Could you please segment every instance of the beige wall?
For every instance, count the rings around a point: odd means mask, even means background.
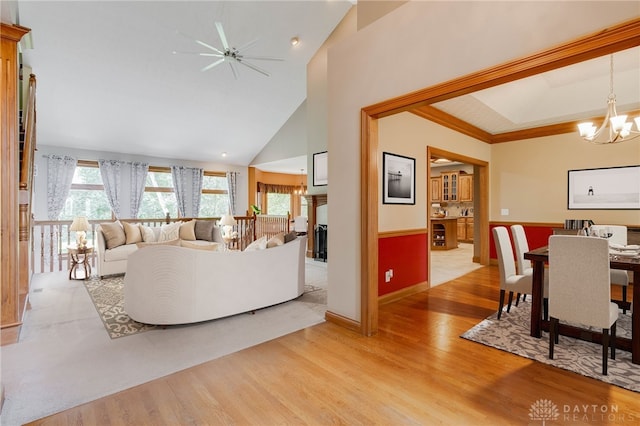
[[[254,158],[250,165],[257,165],[274,161],[307,155],[307,120],[306,101],[304,101],[296,110],[269,142]]]
[[[407,0],[358,0],[357,5],[357,19],[358,31],[383,16],[389,13],[398,7],[407,2]]]
[[[492,145],[490,172],[490,182],[491,204],[490,219],[494,221],[509,221],[562,223],[566,219],[591,219],[598,223],[640,225],[640,210],[567,210],[567,170],[634,165],[640,164],[640,139],[609,145],[593,145],[582,140],[577,133]],[[509,216],[501,216],[501,209],[509,209]]]
[[[364,107],[545,49],[640,15],[636,2],[432,2],[410,1],[330,48],[328,58],[328,140],[330,188],[328,214],[332,223],[328,235],[328,311],[360,321],[360,280],[361,272],[360,227],[361,221],[360,186],[360,111]],[[502,198],[497,188],[491,203],[493,212]],[[579,157],[584,150],[577,150],[570,157]],[[363,207],[378,209],[377,205]],[[496,147],[496,156],[502,148]],[[371,164],[379,169],[380,164]],[[539,168],[544,169],[544,161]]]

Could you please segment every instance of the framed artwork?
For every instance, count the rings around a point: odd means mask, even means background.
[[[316,153],[313,154],[313,186],[326,186],[328,183],[328,151]]]
[[[383,204],[400,204],[415,205],[415,159],[391,153],[383,152]]]
[[[636,166],[628,166],[592,169],[568,170],[568,209],[572,210],[583,209],[609,209],[613,210],[626,209],[640,209],[640,165]]]

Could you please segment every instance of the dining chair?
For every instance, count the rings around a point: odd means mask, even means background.
[[[503,226],[493,227],[493,235],[497,253],[500,277],[500,290],[499,307],[497,317],[500,320],[504,304],[505,295],[508,290],[509,296],[507,308],[507,312],[510,312],[514,292],[518,294],[531,294],[532,288],[532,274],[525,275],[516,273],[516,265],[509,235],[506,227]]]
[[[559,321],[600,328],[602,329],[602,374],[607,376],[607,358],[608,348],[611,347],[611,358],[615,360],[616,323],[618,316],[618,306],[610,301],[611,292],[610,283],[609,250],[608,241],[604,239],[578,236],[554,235],[549,238],[549,310],[550,322],[549,345],[549,358],[554,359],[554,345],[558,343]]]
[[[510,226],[516,257],[517,273],[523,275],[533,275],[533,269],[530,261],[524,258],[524,254],[531,250],[530,249],[523,225],[518,224]],[[545,295],[548,293],[548,283],[549,282],[548,269],[546,267],[544,273],[544,283]],[[547,298],[545,297],[543,303],[544,304],[543,311],[547,313]],[[518,306],[519,300],[519,294],[516,297],[516,306]],[[523,295],[523,300],[526,300],[526,295]],[[545,321],[547,318],[545,315]]]
[[[600,236],[608,233],[612,233],[607,238],[610,244],[627,245],[627,227],[623,225],[592,225],[590,228],[590,232],[592,236]],[[611,269],[610,275],[611,277],[611,284],[622,286],[622,298],[623,302],[627,302],[627,291],[629,283],[629,276],[626,270]],[[623,313],[626,313],[626,309],[623,309]]]

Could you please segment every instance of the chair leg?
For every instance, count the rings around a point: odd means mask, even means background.
[[[548,320],[548,298],[543,298],[543,318],[545,321]]]
[[[519,303],[521,294],[519,293],[517,293],[515,302],[515,306],[517,307]]]
[[[512,304],[513,296],[513,292],[509,292],[508,304],[507,308],[507,312],[510,312],[510,309]]]
[[[623,302],[627,302],[627,286],[622,286],[622,298]],[[626,309],[627,308],[623,309],[623,314],[626,314]]]
[[[500,320],[504,303],[505,294],[505,290],[500,290],[500,297],[499,304],[499,308],[497,316],[498,320]]]
[[[549,334],[549,359],[554,359],[554,344],[556,336],[555,337],[556,329],[556,325],[558,321],[556,318],[551,317],[550,321]]]
[[[526,300],[526,294],[523,294],[523,298],[522,299],[524,303]]]
[[[602,373],[603,375],[607,375],[607,365],[608,357],[609,335],[609,329],[603,329],[602,338]]]
[[[611,359],[617,359],[615,358],[616,344],[616,338],[617,322],[614,322],[612,326],[611,327],[611,335],[609,345],[611,349]]]

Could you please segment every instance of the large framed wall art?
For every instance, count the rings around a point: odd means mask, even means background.
[[[585,209],[640,209],[640,165],[635,166],[627,166],[591,169],[568,170],[568,209],[572,210]]]
[[[313,186],[326,186],[328,183],[328,151],[316,153],[313,154]]]
[[[416,159],[386,152],[383,152],[383,204],[404,204],[411,205],[415,204],[415,167]]]

